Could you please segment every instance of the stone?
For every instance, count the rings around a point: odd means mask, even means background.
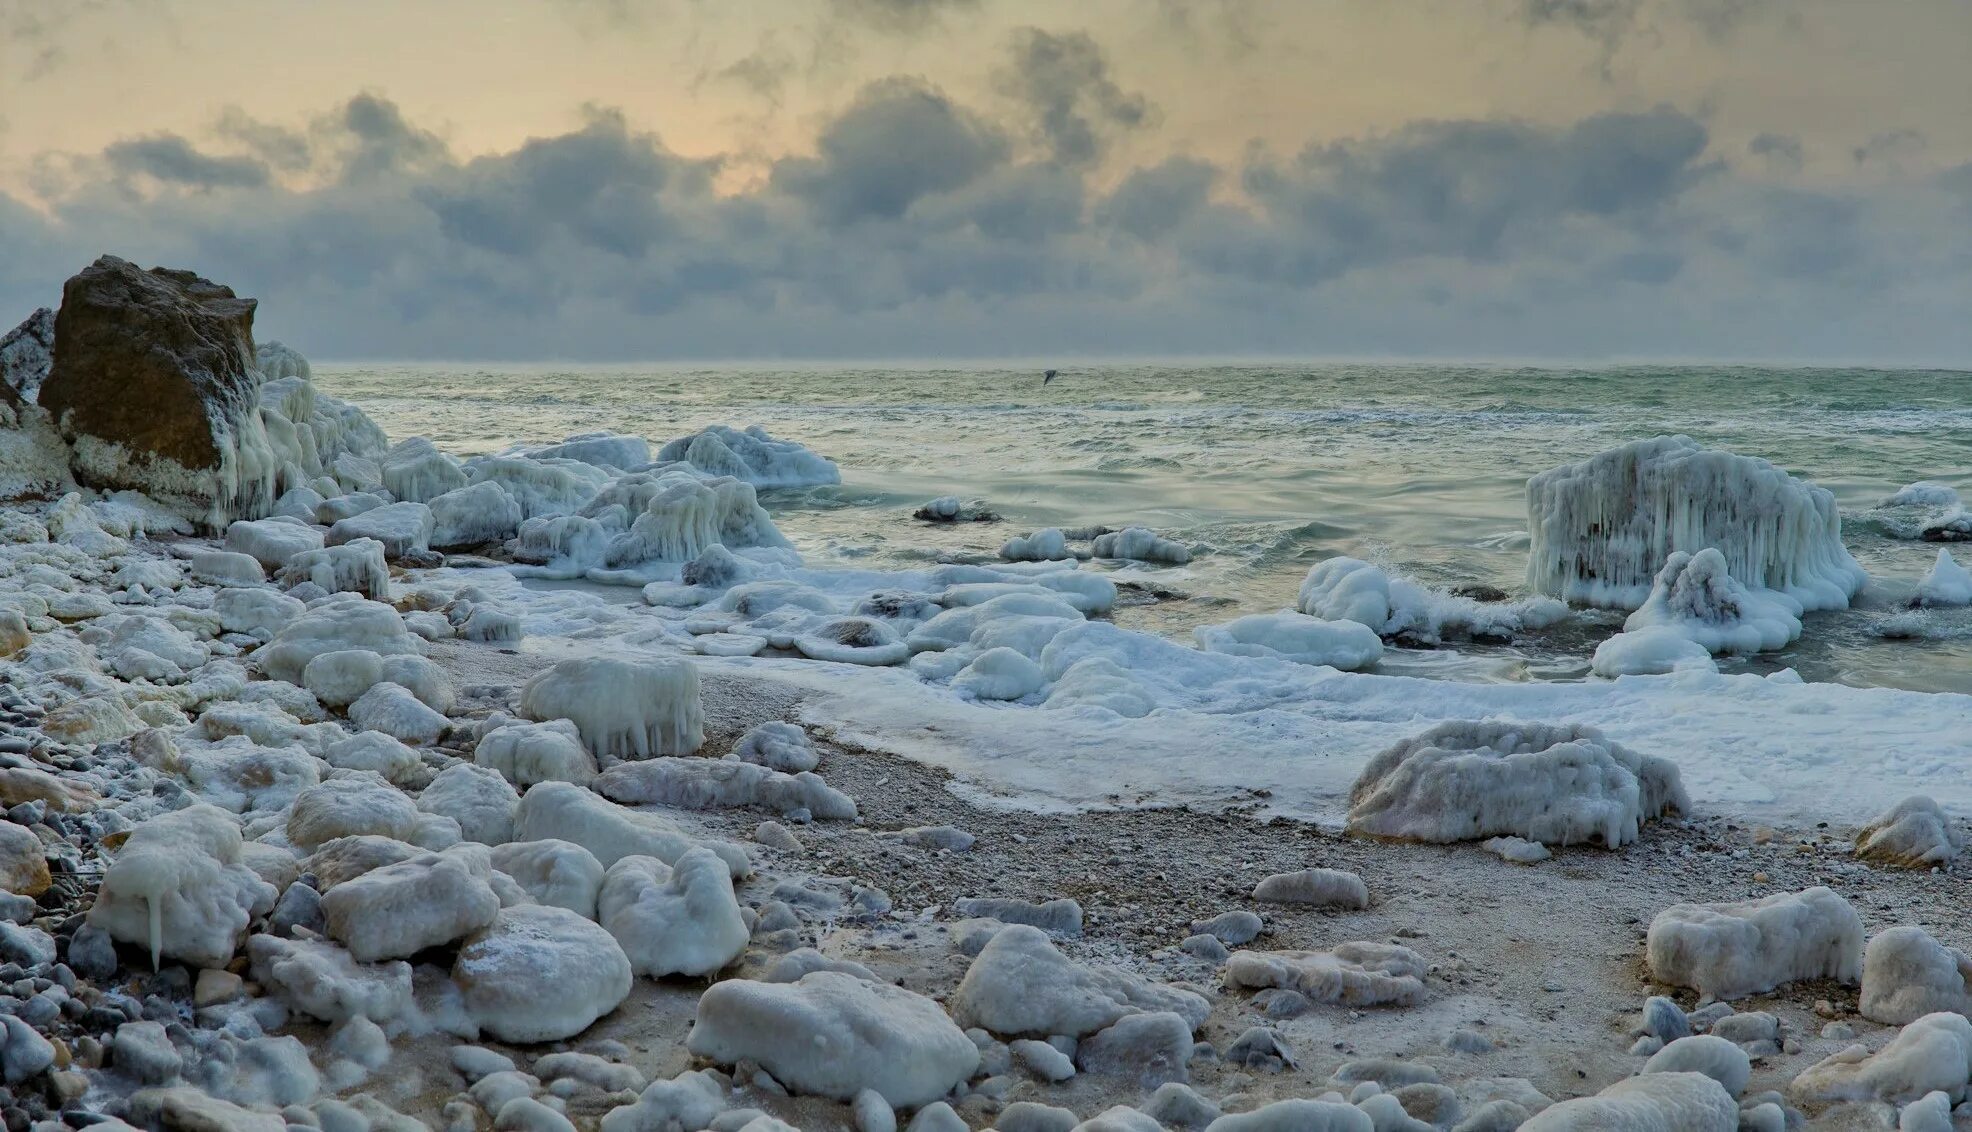
[[[572,1037],[617,1007],[629,993],[633,979],[630,962],[615,939],[600,926],[567,909],[543,905],[522,905],[500,911],[490,926],[469,938],[452,968],[467,1012],[483,1031],[505,1042],[553,1041]]]
[[[50,876],[44,846],[35,834],[22,826],[8,822],[0,824],[0,889],[27,896],[38,896],[50,886]]]

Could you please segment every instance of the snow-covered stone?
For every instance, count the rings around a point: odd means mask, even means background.
[[[355,1017],[365,1018],[392,1033],[416,1026],[421,1019],[414,999],[412,969],[408,963],[395,960],[372,964],[357,963],[344,948],[322,940],[290,940],[263,933],[251,937],[246,945],[253,979],[290,1009],[334,1025]]]
[[[1226,981],[1229,986],[1251,989],[1279,988],[1294,991],[1315,1002],[1357,1006],[1414,1004],[1424,998],[1423,976],[1428,966],[1421,954],[1400,945],[1350,941],[1327,951],[1236,951],[1226,963]]]
[[[412,799],[390,785],[381,775],[357,770],[300,792],[294,802],[285,826],[290,844],[309,852],[335,839],[359,835],[376,835],[406,842],[414,840],[419,830],[419,813]]]
[[[254,662],[267,677],[300,684],[307,663],[322,653],[361,648],[383,655],[421,654],[419,643],[405,629],[401,615],[390,606],[351,595],[338,595],[319,601],[282,628],[269,644],[254,654]]]
[[[1972,959],[1957,949],[1945,946],[1920,928],[1906,925],[1888,928],[1870,939],[1863,956],[1859,1012],[1868,1019],[1889,1025],[1905,1025],[1925,1015],[1943,1011],[1972,1016]]]
[[[1896,1037],[1872,1055],[1863,1045],[1854,1045],[1836,1053],[1799,1074],[1788,1088],[1792,1096],[1803,1103],[1825,1104],[1843,1101],[1873,1101],[1899,1105],[1913,1102],[1934,1091],[1943,1091],[1955,1102],[1964,1098],[1972,1075],[1972,1021],[1957,1013],[1939,1013],[1925,1015],[1907,1024]]]
[[[1827,887],[1817,887],[1739,903],[1674,905],[1656,916],[1647,933],[1646,954],[1653,977],[1666,984],[1693,988],[1712,998],[1730,1000],[1765,992],[1794,981],[1823,978],[1854,984],[1862,971],[1863,925],[1853,907]]]
[[[1738,1103],[1716,1080],[1698,1072],[1648,1074],[1619,1081],[1595,1096],[1565,1100],[1543,1110],[1521,1126],[1521,1132],[1599,1132],[1621,1129],[1625,1132],[1736,1132],[1741,1127]]]
[[[234,521],[227,529],[223,545],[226,551],[247,554],[268,570],[279,570],[298,554],[324,546],[324,535],[306,522],[297,522],[282,518],[267,519]]]
[[[453,980],[459,987],[466,1011],[483,1032],[505,1042],[555,1041],[576,1036],[627,998],[633,981],[630,965],[618,943],[606,930],[572,911],[549,905],[523,905],[502,910],[464,943],[453,966]]]
[[[385,681],[373,685],[348,707],[351,724],[362,730],[377,731],[409,743],[433,744],[451,727],[447,718],[429,707],[403,686]]]
[[[1274,1102],[1247,1112],[1222,1115],[1206,1126],[1205,1132],[1380,1132],[1371,1117],[1354,1106],[1334,1100],[1288,1099]]]
[[[603,772],[594,782],[593,789],[614,801],[626,805],[656,805],[695,810],[758,806],[786,814],[806,809],[816,820],[854,820],[858,813],[854,801],[812,772],[787,775],[760,765],[741,761],[688,758],[661,758],[623,763]]]
[[[521,690],[521,712],[534,720],[568,719],[575,723],[588,749],[600,759],[650,758],[655,755],[689,755],[703,742],[702,708],[698,670],[692,662],[679,659],[632,660],[602,657],[582,657],[561,661],[531,678]]]
[[[1672,1040],[1646,1062],[1640,1072],[1645,1074],[1687,1072],[1702,1073],[1716,1081],[1735,1099],[1743,1093],[1750,1078],[1751,1065],[1749,1056],[1740,1046],[1714,1033],[1682,1037]]]
[[[1591,668],[1595,675],[1612,678],[1628,675],[1661,675],[1679,671],[1717,671],[1717,664],[1706,646],[1668,626],[1654,625],[1613,635],[1600,643],[1593,654]]]
[[[598,897],[606,875],[604,866],[586,848],[567,841],[549,839],[506,843],[494,847],[491,856],[493,867],[513,879],[538,903],[565,908],[589,919],[596,919]]]
[[[1948,550],[1941,549],[1931,570],[1921,582],[1913,603],[1920,606],[1952,607],[1972,605],[1972,572],[1957,563]]]
[[[488,480],[447,492],[431,499],[428,504],[432,518],[432,527],[428,540],[429,546],[442,550],[465,548],[508,539],[516,534],[523,517],[521,506],[501,484]]]
[[[724,860],[735,876],[743,877],[752,870],[744,849],[731,843],[697,840],[659,814],[638,812],[616,805],[589,790],[568,783],[544,782],[527,789],[516,812],[515,841],[561,839],[584,847],[606,867],[627,856],[650,856],[671,865],[696,845],[704,844]]]
[[[1962,846],[1962,838],[1948,815],[1931,797],[1913,794],[1872,820],[1858,832],[1855,843],[1857,857],[1877,863],[1912,868],[1926,868],[1944,865],[1955,859]]]
[[[1669,555],[1655,578],[1646,600],[1625,620],[1625,632],[1664,628],[1690,639],[1713,653],[1750,653],[1781,648],[1801,636],[1800,603],[1787,595],[1750,588],[1729,574],[1723,553],[1707,546],[1692,553],[1677,550]]]
[[[483,847],[465,846],[439,853],[429,853],[367,872],[338,884],[323,895],[321,904],[329,935],[347,947],[353,958],[365,962],[411,956],[424,949],[456,941],[492,924],[502,905],[489,884],[490,862]]]
[[[596,901],[599,922],[623,947],[636,973],[656,979],[669,975],[710,976],[729,964],[744,950],[750,934],[733,892],[731,874],[725,863],[707,849],[690,850],[670,866],[649,856],[624,857],[609,866]]]
[[[1011,647],[995,647],[982,652],[971,660],[953,677],[952,688],[962,695],[981,701],[1017,701],[1042,689],[1046,683],[1045,675],[1037,662]]]
[[[542,782],[565,782],[587,786],[597,775],[596,760],[582,744],[579,730],[570,719],[554,719],[542,723],[508,722],[487,732],[479,739],[474,752],[474,763],[497,771],[522,790]]]
[[[232,956],[253,917],[271,909],[278,893],[242,862],[242,839],[235,817],[210,805],[195,805],[147,820],[130,834],[105,876],[88,921],[120,941],[147,948],[154,966],[165,956],[200,967],[223,966]]]
[[[419,810],[457,820],[464,840],[497,847],[512,840],[515,814],[520,798],[511,785],[496,771],[461,761],[440,771],[419,795],[416,805]]]
[[[996,933],[971,964],[951,1000],[953,1016],[963,1023],[1007,1036],[1084,1036],[1111,1025],[1129,1013],[1169,1011],[1179,1014],[1194,1028],[1203,1022],[1210,1006],[1193,992],[1152,983],[1121,971],[1088,967],[1069,960],[1057,950],[1044,932],[1026,925],[1010,925]]]

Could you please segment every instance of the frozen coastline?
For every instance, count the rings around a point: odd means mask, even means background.
[[[180,1131],[774,1130],[1387,1129],[1679,1129],[1916,1127],[1972,1090],[1972,996],[1960,848],[1971,698],[1718,673],[1712,654],[1766,646],[1864,586],[1829,495],[1762,462],[1661,437],[1563,468],[1529,488],[1534,587],[1498,600],[1439,591],[1350,558],[1321,564],[1286,609],[1200,631],[1197,648],[1105,620],[1189,551],[1150,532],[1014,532],[998,558],[898,571],[806,568],[757,492],[833,482],[840,470],[804,445],[757,430],[713,429],[674,439],[591,434],[463,461],[422,438],[388,438],[356,408],[315,391],[299,354],[251,339],[252,303],[206,281],[105,260],[71,283],[61,318],[94,318],[94,368],[63,354],[63,321],[31,320],[5,351],[11,505],[0,546],[0,830],[7,1126],[131,1125]],[[1614,680],[1477,685],[1363,672],[1391,641],[1470,642],[1542,633],[1576,615],[1554,593],[1626,613]],[[217,352],[132,363],[115,343],[159,313],[207,323]],[[136,417],[108,412],[86,390],[107,371],[185,398]],[[1074,551],[1136,559],[1124,582],[1083,566]]]

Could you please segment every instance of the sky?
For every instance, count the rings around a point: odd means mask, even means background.
[[[1522,360],[1746,360],[1972,367],[1972,4],[1953,0],[1076,0],[323,0],[0,0],[0,325],[58,301],[62,281],[101,253],[197,271],[261,300],[257,329],[320,359],[597,360],[1242,356]]]

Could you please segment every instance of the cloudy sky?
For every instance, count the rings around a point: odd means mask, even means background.
[[[57,300],[61,281],[99,253],[196,269],[261,299],[260,330],[321,358],[569,359],[1172,356],[1759,359],[1972,365],[1972,5],[1962,0],[1046,0],[179,0],[0,0],[0,322]]]

